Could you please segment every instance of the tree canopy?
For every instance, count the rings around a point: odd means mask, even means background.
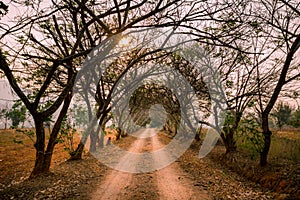
[[[269,127],[269,119],[271,112],[279,98],[284,97],[297,98],[299,76],[300,19],[299,4],[296,0],[255,0],[205,1],[177,0],[134,1],[130,0],[112,1],[56,0],[46,3],[42,1],[14,1],[9,7],[0,0],[0,15],[9,14],[10,6],[21,6],[24,12],[8,23],[0,23],[1,50],[0,55],[0,75],[8,80],[10,85],[24,105],[16,117],[14,111],[9,115],[14,121],[13,126],[24,120],[25,106],[34,121],[36,138],[34,146],[36,150],[36,162],[32,173],[32,177],[49,171],[52,155],[60,129],[72,102],[75,88],[80,91],[81,105],[85,105],[86,109],[78,108],[77,113],[89,119],[78,121],[80,123],[94,121],[97,126],[97,131],[88,126],[86,133],[76,151],[76,159],[80,158],[88,136],[91,138],[90,150],[95,152],[100,129],[114,116],[112,109],[120,104],[112,99],[127,93],[120,90],[118,95],[114,93],[118,84],[130,72],[133,78],[139,76],[138,71],[132,72],[136,68],[143,69],[144,65],[152,63],[150,71],[157,67],[153,63],[170,66],[187,80],[195,94],[190,96],[197,97],[201,112],[197,110],[182,112],[177,110],[187,105],[179,105],[171,90],[157,84],[145,84],[136,91],[131,99],[131,114],[150,109],[151,104],[162,103],[170,118],[178,120],[177,113],[184,119],[188,119],[191,114],[205,116],[195,118],[198,124],[203,124],[215,128],[220,134],[228,153],[236,150],[235,138],[241,122],[245,119],[258,122],[263,135],[263,144],[260,163],[263,166],[267,164],[267,157],[271,143],[272,132]],[[97,65],[90,67],[91,71],[81,74],[80,72],[86,60],[92,59],[90,55],[102,45],[106,45],[110,38],[133,33],[138,38],[141,32],[156,29],[173,31],[161,44],[161,48],[154,49],[137,46],[122,54],[113,55],[114,51],[102,52],[106,57],[102,60],[116,58],[104,71],[98,72]],[[224,100],[226,108],[211,103],[218,88],[209,88],[204,75],[208,71],[202,72],[194,67],[195,63],[187,60],[177,52],[168,53],[164,48],[172,35],[179,35],[197,43],[207,58],[202,65],[208,65],[215,69],[210,71],[211,82],[221,80],[220,86],[224,87]],[[291,118],[297,127],[297,112],[292,116],[290,106],[278,104],[274,112],[280,128]],[[218,109],[222,109],[227,115],[216,117],[214,122],[209,122],[206,115],[215,114]],[[54,122],[49,139],[46,136],[44,123],[50,119]],[[75,87],[79,79],[90,87]],[[154,41],[156,36],[152,34],[140,39]],[[189,89],[177,87],[186,99],[191,97],[182,91]],[[224,126],[217,126],[221,118],[225,121]],[[133,41],[123,42],[125,46],[133,45]],[[169,75],[169,83],[175,84],[171,79],[177,75]],[[192,57],[200,52],[186,52]],[[184,122],[191,125],[195,121],[188,120]],[[121,116],[121,124],[128,123]],[[96,118],[91,117],[96,112]],[[187,40],[182,39],[182,44]],[[178,77],[178,81],[184,81]],[[136,106],[140,106],[135,112]]]

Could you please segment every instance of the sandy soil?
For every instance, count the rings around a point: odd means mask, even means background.
[[[96,192],[92,194],[92,199],[96,200],[113,199],[211,199],[205,191],[198,187],[194,186],[194,183],[188,177],[186,173],[182,171],[178,164],[176,162],[164,168],[153,172],[139,174],[135,173],[131,173],[121,172],[113,169],[109,170],[103,181],[101,183],[97,188]],[[129,152],[139,153],[146,152],[154,152],[154,151],[164,147],[157,134],[155,134],[156,129],[145,129],[143,132],[139,133],[139,138],[134,141],[129,148]],[[161,160],[166,159],[167,155],[161,153],[159,157],[153,157],[154,162],[158,162]],[[126,161],[128,155],[125,155],[119,162],[120,165]],[[149,138],[145,137],[148,135],[152,136]]]
[[[250,162],[246,154],[240,151],[237,157],[239,161],[230,165],[222,159],[225,148],[221,145],[217,145],[207,157],[200,159],[198,155],[201,143],[194,141],[188,150],[177,160],[170,165],[162,169],[138,174],[122,172],[109,168],[86,151],[82,160],[74,161],[66,161],[69,157],[62,144],[58,144],[55,149],[50,173],[32,180],[28,180],[34,161],[35,153],[32,142],[25,136],[12,130],[0,130],[0,199],[48,199],[79,200],[102,199],[173,199],[208,199],[221,200],[225,199],[246,200],[251,199],[266,200],[299,199],[299,165],[293,165],[281,159],[273,162],[269,167],[262,169],[256,167],[255,163]],[[171,141],[167,134],[160,132],[155,136],[155,132],[152,128],[137,134],[144,139],[139,139],[129,136],[117,141],[113,140],[112,144],[132,153],[142,153],[149,152],[150,157],[142,162],[137,159],[132,162],[126,154],[116,160],[115,152],[107,152],[108,158],[120,166],[129,165],[139,167],[144,164],[159,163],[167,156],[168,152],[155,156],[155,152],[160,150]],[[246,178],[245,173],[265,182],[250,181]],[[15,144],[14,140],[23,142]]]

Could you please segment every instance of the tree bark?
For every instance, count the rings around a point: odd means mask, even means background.
[[[46,168],[45,165],[45,133],[43,124],[43,120],[38,116],[35,116],[34,118],[36,133],[36,141],[34,145],[36,150],[36,156],[34,168],[32,172],[31,173],[30,178],[33,178],[41,174],[43,174],[49,172],[49,168]]]
[[[198,129],[196,133],[195,138],[196,141],[200,141],[201,139],[202,132],[203,126],[202,124],[201,124],[199,129]]]
[[[236,142],[234,140],[234,134],[235,130],[232,128],[230,128],[229,133],[227,133],[226,137],[225,135],[225,140],[224,142],[226,150],[226,154],[233,153],[231,152],[236,152],[237,148],[236,146]]]
[[[267,164],[267,158],[269,151],[271,143],[271,137],[272,133],[269,129],[268,120],[268,113],[262,113],[262,127],[264,138],[264,146],[260,154],[260,165],[262,166],[266,166]]]
[[[117,130],[116,140],[119,140],[121,136],[121,130],[122,132],[121,128],[118,127],[116,130]]]
[[[91,152],[95,152],[96,151],[97,137],[97,133],[93,130],[91,130],[90,135],[90,146],[89,151]]]
[[[55,145],[56,145],[56,140],[60,130],[62,122],[67,113],[72,97],[72,92],[69,92],[69,93],[64,102],[62,110],[61,110],[57,119],[51,132],[47,147],[45,154],[45,165],[44,167],[49,169],[50,167],[52,157]]]
[[[35,116],[34,118],[36,130],[36,137],[37,137],[35,145],[36,151],[36,160],[34,168],[29,178],[33,178],[41,174],[48,173],[50,170],[50,168],[52,156],[56,142],[57,137],[61,126],[62,121],[66,114],[70,104],[72,98],[72,94],[70,92],[65,101],[62,109],[51,132],[46,151],[45,150],[45,130],[44,126],[43,121],[39,115]]]
[[[72,157],[68,160],[78,160],[82,159],[82,155],[84,148],[85,145],[87,141],[88,137],[89,136],[91,131],[93,131],[94,127],[97,122],[97,118],[95,118],[91,120],[91,122],[88,127],[83,134],[81,138],[80,142],[77,147],[76,149],[71,156]]]
[[[76,149],[71,156],[69,160],[80,160],[82,159],[82,155],[84,147],[85,144],[81,141],[78,145]]]
[[[127,135],[126,131],[122,130],[121,133],[121,137],[123,138],[127,137]]]
[[[237,151],[237,148],[236,143],[234,139],[234,135],[236,132],[239,126],[240,121],[242,116],[242,114],[241,112],[238,112],[234,113],[235,118],[234,123],[235,124],[230,124],[234,127],[229,128],[227,127],[223,127],[230,129],[228,130],[223,129],[224,133],[222,138],[226,149],[226,154],[232,153]]]
[[[99,148],[103,148],[104,146],[104,135],[105,137],[104,129],[101,128],[100,134],[98,136],[98,146]]]
[[[272,132],[270,131],[266,132],[263,132],[264,138],[264,146],[262,151],[260,155],[260,165],[262,166],[266,166],[267,164],[267,158],[269,151],[271,143],[271,138]]]
[[[294,56],[300,45],[300,33],[296,38],[291,47],[286,57],[285,62],[281,71],[280,76],[273,93],[265,109],[263,110],[262,115],[262,127],[264,138],[264,146],[262,151],[260,155],[260,165],[264,167],[267,163],[267,157],[271,143],[271,137],[272,133],[269,129],[268,120],[269,114],[274,106],[282,89],[283,86],[290,81],[297,77],[298,77],[298,75],[294,76],[294,77],[287,80],[286,81],[287,74]]]
[[[69,160],[81,160],[82,158],[83,151],[86,143],[87,141],[87,139],[90,134],[88,130],[87,130],[84,132],[79,144],[78,145],[76,149],[72,154]]]

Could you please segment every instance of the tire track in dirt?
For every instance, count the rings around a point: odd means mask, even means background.
[[[195,187],[193,183],[181,169],[176,162],[164,168],[154,172],[135,174],[117,171],[112,169],[106,176],[103,182],[97,187],[96,192],[92,194],[92,199],[96,200],[113,199],[173,199],[171,200],[178,199],[182,200],[189,199],[210,199],[208,195],[197,187]],[[138,134],[139,138],[134,141],[129,149],[130,152],[138,153],[145,152],[152,152],[163,148],[164,146],[159,140],[159,136],[155,133],[156,129],[146,129]],[[152,162],[160,162],[160,160],[166,159],[168,155],[165,152],[158,155],[152,155]],[[119,165],[135,164],[139,162],[129,163],[127,162],[129,154],[127,154],[120,160]]]
[[[210,199],[206,192],[202,191],[195,187],[192,181],[187,178],[187,174],[184,173],[176,162],[175,162],[170,165],[156,172],[155,172],[158,191],[159,191],[160,199],[181,200],[191,199],[192,200],[206,200]],[[157,135],[152,138],[152,144],[155,148],[164,146],[159,140]],[[154,157],[154,160],[158,162],[167,158],[167,153],[163,151],[162,152],[159,157]]]
[[[158,195],[156,192],[156,188],[153,187],[154,183],[153,182],[153,177],[151,173],[141,174],[136,174],[123,172],[116,170],[111,169],[106,176],[104,181],[98,187],[95,193],[92,194],[92,199],[97,200],[114,200],[118,199],[122,200],[127,199],[157,199]],[[135,140],[128,150],[129,152],[134,153],[138,153],[145,150],[145,141],[149,130],[146,129],[140,133],[134,134],[142,139]],[[128,162],[130,155],[129,153],[122,158],[116,167],[119,165],[132,165],[138,163],[138,160],[134,163],[130,163]]]

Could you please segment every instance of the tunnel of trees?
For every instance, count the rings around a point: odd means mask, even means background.
[[[181,1],[177,0],[135,1],[128,0],[116,1],[103,1],[57,0],[45,5],[38,1],[21,1],[14,4],[24,8],[24,13],[16,17],[11,15],[11,23],[0,23],[1,33],[0,72],[1,78],[7,79],[12,89],[23,104],[34,123],[35,142],[34,147],[36,151],[35,164],[31,174],[32,178],[49,172],[52,156],[63,123],[72,103],[75,82],[84,61],[92,50],[98,45],[117,34],[161,27],[171,28],[173,33],[191,37],[205,50],[218,70],[226,95],[227,114],[225,118],[225,125],[220,132],[228,153],[236,150],[235,138],[244,121],[255,122],[258,131],[262,136],[262,147],[259,151],[261,167],[266,165],[272,137],[272,131],[269,126],[270,116],[279,98],[288,97],[295,100],[298,96],[295,86],[300,77],[298,60],[300,41],[299,24],[300,14],[298,1],[273,0],[243,1]],[[92,96],[95,102],[86,102],[89,121],[92,120],[92,112],[96,112],[98,126],[103,128],[111,116],[112,97],[115,86],[125,73],[136,67],[150,61],[169,64],[186,78],[198,96],[205,100],[208,104],[203,104],[203,109],[208,107],[210,97],[199,72],[193,68],[192,64],[175,54],[170,55],[160,50],[134,49],[125,57],[120,57],[112,63],[102,77],[91,85],[90,89],[80,88],[83,99]],[[180,114],[176,99],[170,91],[158,84],[145,84],[136,91],[131,100],[131,113],[148,112],[152,105],[161,103],[171,119],[176,122]],[[72,157],[76,159],[82,158],[82,152],[88,136],[91,140],[91,151],[95,150],[99,133],[97,129],[88,133],[81,141]],[[2,21],[10,8],[1,1],[0,5]],[[45,122],[52,121],[51,134],[47,136],[45,130]],[[81,80],[88,82],[94,75],[88,73]],[[152,97],[146,96],[151,89]],[[205,120],[200,123],[210,126]],[[283,120],[278,118],[280,127]],[[135,104],[141,106],[136,110]],[[294,124],[299,124],[294,118]],[[52,116],[57,113],[56,119]]]

